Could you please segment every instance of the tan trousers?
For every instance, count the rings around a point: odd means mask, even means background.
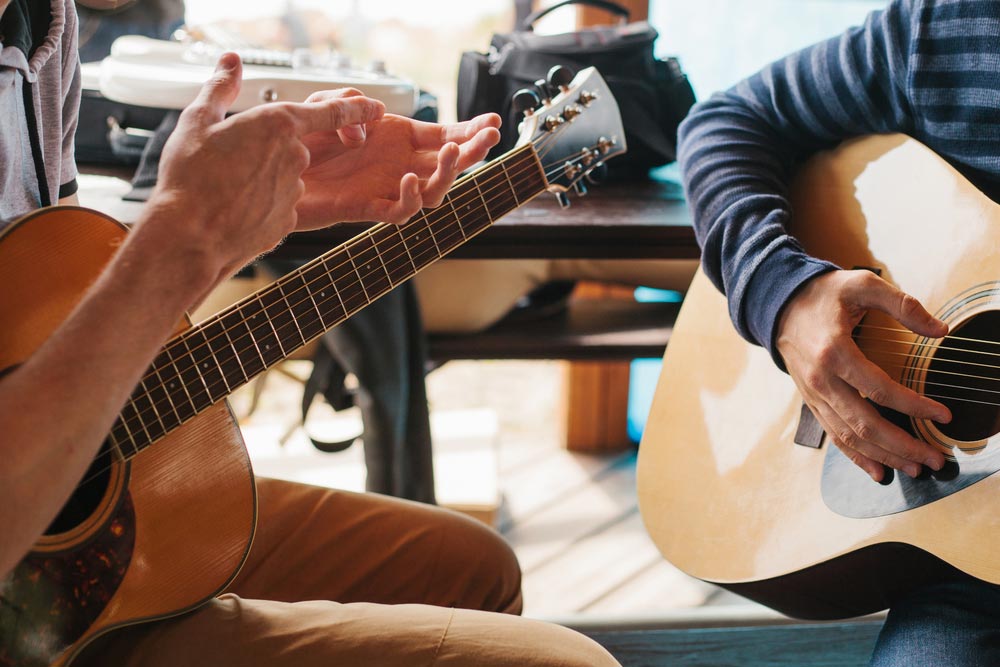
[[[589,280],[686,292],[698,266],[698,260],[633,260],[535,259],[531,260],[444,260],[430,266],[416,276],[414,281],[425,329],[432,333],[473,333],[487,328],[505,315],[520,298],[544,283],[555,280]]]
[[[612,667],[619,664],[595,642],[566,628],[518,617],[521,607],[520,570],[512,550],[493,530],[462,515],[442,509],[381,496],[343,492],[261,478],[258,482],[259,522],[249,559],[227,593],[185,616],[121,630],[96,644],[74,665],[221,667],[242,665],[279,667],[348,666]]]

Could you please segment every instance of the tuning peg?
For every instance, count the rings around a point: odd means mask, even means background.
[[[570,206],[570,201],[568,195],[564,191],[560,191],[555,193],[556,198],[561,208],[565,209]]]
[[[574,188],[578,196],[582,197],[587,195],[589,191],[585,181],[579,180],[574,183]]]
[[[586,179],[593,184],[601,184],[607,180],[607,165],[603,162],[598,162],[586,173]]]
[[[546,79],[538,79],[533,84],[538,91],[542,101],[542,104],[546,105],[550,104],[553,91],[550,87]]]
[[[549,85],[554,89],[557,89],[563,92],[567,92],[569,83],[573,80],[574,74],[572,70],[567,67],[560,65],[554,65],[548,72],[546,77]]]
[[[531,116],[540,104],[539,96],[532,90],[525,88],[517,91],[512,98],[512,106],[517,112],[522,113],[526,116]]]

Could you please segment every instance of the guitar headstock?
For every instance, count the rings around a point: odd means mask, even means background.
[[[520,128],[519,146],[529,142],[534,145],[545,172],[548,190],[555,193],[564,207],[568,205],[567,191],[574,187],[580,195],[587,193],[584,178],[610,158],[626,152],[627,148],[618,106],[612,93],[596,68],[590,67],[581,71],[569,81],[570,76],[566,68],[554,68],[549,74],[548,83],[540,81],[536,84],[544,94],[551,90],[558,92],[549,99],[542,99],[538,108],[539,96],[529,89],[515,93],[514,104],[525,116]]]

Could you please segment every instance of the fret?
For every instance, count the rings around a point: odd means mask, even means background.
[[[477,177],[471,179],[482,202],[484,211],[487,217],[487,224],[482,226],[482,228],[488,227],[493,221],[500,216],[494,216],[485,197],[484,196]]]
[[[283,306],[283,298],[278,290],[273,287],[257,294],[257,300],[262,308],[256,316],[259,323],[253,330],[255,334],[261,329],[265,330],[270,329],[270,339],[262,351],[269,368],[287,356],[286,345],[291,315]]]
[[[459,214],[452,200],[451,194],[445,198],[450,208],[458,228],[462,236],[463,242],[467,240],[467,237],[462,227]]]
[[[442,206],[424,216],[424,221],[425,223],[424,228],[430,236],[433,243],[438,259],[444,256],[433,230],[433,225],[431,219],[431,215],[437,215],[439,216],[444,215]]]
[[[400,233],[406,240],[407,247],[417,267],[425,267],[442,256],[434,240],[425,215],[406,224],[399,229]]]
[[[242,308],[238,307],[221,315],[219,319],[222,326],[232,347],[235,351],[243,373],[247,380],[254,377],[266,369],[266,362],[258,347],[258,343],[252,334]]]
[[[166,433],[168,429],[162,418],[151,393],[145,383],[145,379],[141,379],[136,389],[134,396],[133,401],[137,401],[137,406],[144,416],[149,416],[157,422],[162,431],[161,435]]]
[[[218,325],[225,337],[227,349],[232,351],[232,355],[238,367],[243,378],[243,383],[247,382],[250,378],[243,364],[239,349],[235,345],[228,328],[224,325],[220,319]],[[233,386],[239,386],[237,379],[237,383]]]
[[[167,431],[177,428],[184,420],[178,410],[173,398],[167,390],[167,386],[163,379],[160,369],[156,362],[161,358],[158,354],[149,369],[152,374],[156,376],[150,380],[153,386],[152,391],[154,405],[162,406],[163,411],[170,422],[167,426]],[[167,413],[167,406],[170,406],[170,411]],[[166,398],[166,405],[161,399]]]
[[[213,401],[206,382],[198,368],[195,360],[187,350],[186,340],[182,338],[170,343],[163,351],[177,373],[177,381],[183,388],[189,400],[191,411],[189,418],[210,405]]]
[[[376,252],[380,258],[390,283],[393,287],[412,277],[417,269],[410,258],[397,226],[393,225],[383,225],[373,228],[369,234]]]
[[[324,330],[331,328],[348,317],[348,312],[330,273],[325,261],[325,257],[321,257],[319,262],[303,270],[303,278],[308,286],[317,308],[322,317]]]
[[[265,368],[268,368],[284,358],[283,352],[274,327],[268,317],[260,294],[241,303],[240,308],[249,331],[255,342],[255,348]]]
[[[291,311],[294,320],[298,326],[300,335],[304,343],[322,334],[325,330],[321,314],[316,306],[311,293],[310,286],[306,283],[302,274],[298,272],[294,272],[282,279],[280,286]]]
[[[195,328],[184,334],[179,340],[191,359],[199,377],[204,386],[209,405],[214,403],[228,394],[229,389],[222,372],[204,336],[203,331],[199,328]]]
[[[520,206],[521,202],[517,195],[517,192],[510,178],[510,176],[506,166],[505,161],[501,160],[499,163],[502,170],[504,174],[504,177],[514,199],[516,206]]]
[[[285,341],[289,343],[286,347],[288,353],[304,345],[307,339],[304,335],[300,324],[297,319],[296,314],[285,290],[284,280],[280,280],[273,285],[284,304],[283,310],[288,316],[287,321],[284,321],[284,328],[282,328],[282,335]],[[294,333],[298,335],[299,342],[297,344],[291,335]],[[292,326],[288,328],[288,321]]]
[[[130,404],[126,404],[115,423],[113,425],[111,431],[118,445],[123,457],[127,459],[136,455],[139,451],[139,447],[136,441],[126,423],[126,417],[125,413],[127,409],[131,408]],[[121,435],[115,435],[119,428],[125,432]],[[128,450],[122,445],[129,445]]]
[[[153,361],[151,368],[155,372],[159,384],[167,398],[175,415],[180,423],[185,422],[197,413],[197,409],[193,399],[185,384],[180,376],[180,372],[176,365],[171,358],[167,350],[162,350]]]
[[[174,409],[171,400],[157,376],[155,367],[150,367],[147,372],[147,378],[140,383],[148,395],[158,420],[163,427],[165,432],[169,432],[178,426],[182,422]]]
[[[132,405],[136,421],[129,425],[133,432],[141,431],[145,436],[146,442],[142,444],[137,443],[142,448],[143,444],[151,443],[164,435],[167,430],[158,423],[155,412],[153,411],[151,402],[147,394],[141,389],[141,383],[131,396],[129,401]]]
[[[373,300],[393,287],[387,271],[369,234],[362,234],[345,246],[353,267],[361,282],[361,286],[369,303]]]
[[[237,388],[243,385],[248,379],[236,351],[233,347],[220,320],[212,318],[197,327],[209,348],[212,357],[221,372],[227,395]]]
[[[123,446],[124,443],[119,441],[115,434],[114,424],[111,431],[108,434],[105,441],[110,444],[111,448],[117,451],[122,458],[126,458],[125,449]]]
[[[414,274],[419,270],[407,243],[406,238],[403,234],[403,227],[394,225],[392,228],[399,237],[399,244],[402,245],[411,266]]]
[[[358,269],[358,266],[351,254],[351,244],[355,242],[351,239],[344,247],[344,251],[347,255],[347,259],[351,264],[351,268],[354,269],[354,274],[358,279],[357,285],[361,287],[361,293],[365,295],[365,306],[372,302],[371,297],[368,296],[368,290],[365,286],[365,280],[361,277],[361,273]],[[352,304],[351,311],[353,314],[354,308]]]

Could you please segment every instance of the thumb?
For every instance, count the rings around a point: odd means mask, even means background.
[[[242,78],[242,66],[239,55],[232,52],[227,52],[220,57],[214,74],[202,87],[197,97],[190,106],[199,124],[206,125],[217,123],[224,119],[226,112],[236,99],[240,91]]]

